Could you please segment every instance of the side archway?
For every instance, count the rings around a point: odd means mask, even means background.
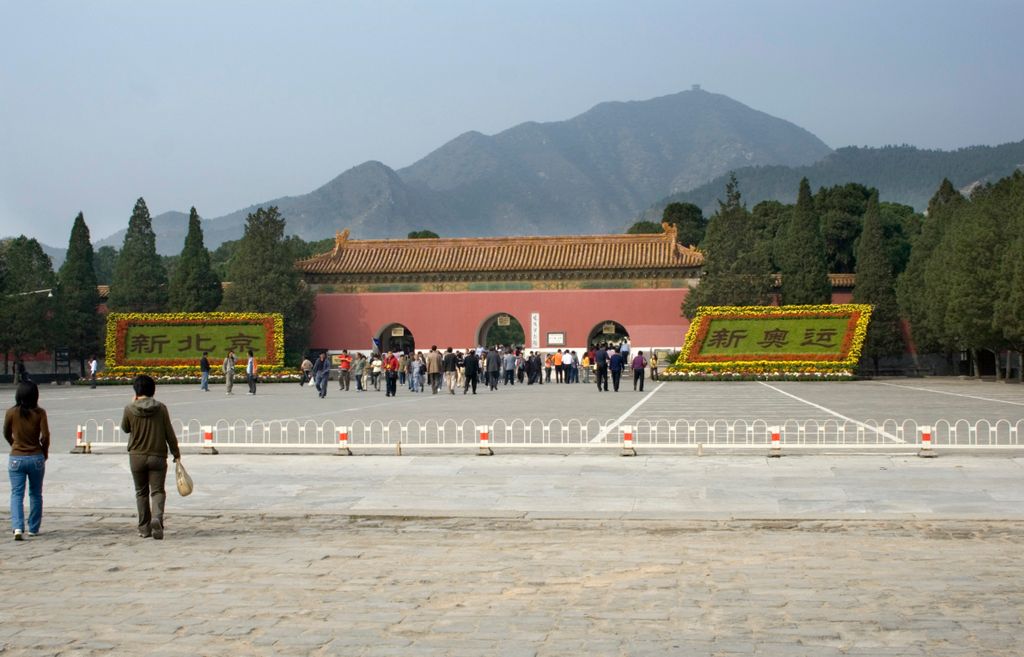
[[[382,328],[377,337],[382,352],[386,352],[391,351],[397,353],[414,353],[415,347],[415,341],[411,332],[405,325],[398,323],[391,323]]]
[[[587,346],[604,343],[614,346],[621,344],[624,339],[630,337],[627,329],[620,323],[613,320],[605,320],[595,325],[591,330],[588,336]]]
[[[522,325],[517,318],[509,313],[495,313],[482,322],[477,333],[477,345],[487,346],[500,345],[520,347],[525,344],[525,332]]]

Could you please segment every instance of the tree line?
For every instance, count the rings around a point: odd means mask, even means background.
[[[191,208],[188,233],[179,256],[159,257],[151,217],[142,197],[135,204],[121,250],[105,247],[94,251],[83,213],[77,214],[72,227],[66,259],[57,273],[37,240],[21,236],[0,243],[0,294],[3,298],[5,312],[0,315],[0,348],[5,352],[5,373],[9,371],[11,355],[17,359],[65,345],[83,375],[88,358],[103,355],[106,321],[97,311],[101,301],[97,285],[110,284],[107,309],[118,312],[201,312],[220,311],[281,312],[284,317],[286,362],[297,362],[306,348],[314,314],[314,296],[294,266],[295,260],[328,250],[334,241],[306,242],[297,237],[284,237],[285,220],[276,207],[261,208],[248,215],[243,238],[222,245],[212,253],[204,245],[200,219],[195,207]]]
[[[730,177],[716,213],[692,234],[706,259],[699,286],[692,290],[683,305],[682,314],[692,318],[701,305],[762,305],[777,300],[784,304],[825,304],[831,301],[830,273],[857,273],[852,301],[875,306],[863,353],[878,369],[879,359],[905,353],[904,324],[918,353],[970,352],[977,377],[978,351],[986,350],[995,354],[997,378],[1009,370],[1009,351],[1024,351],[1024,174],[1019,170],[998,182],[975,187],[967,198],[943,179],[923,215],[904,205],[879,201],[877,190],[854,183],[819,189],[813,196],[807,178],[801,180],[795,205],[766,200],[749,209],[744,205],[735,175]],[[678,224],[681,215],[693,224],[701,209],[689,203],[672,203],[665,210],[665,221]],[[660,225],[641,221],[630,228],[630,232],[660,232]],[[1007,362],[1000,367],[1000,355],[1006,354]]]

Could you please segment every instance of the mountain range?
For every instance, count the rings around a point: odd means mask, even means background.
[[[548,123],[527,122],[490,136],[472,131],[456,137],[408,167],[397,170],[372,160],[349,169],[310,193],[265,200],[220,217],[203,219],[204,238],[208,249],[243,235],[246,216],[260,207],[276,205],[287,220],[287,232],[307,240],[324,239],[347,227],[354,238],[404,237],[409,231],[428,229],[444,236],[582,234],[621,232],[639,218],[659,220],[662,207],[674,200],[693,201],[710,215],[722,194],[728,172],[736,171],[744,198],[750,205],[764,199],[794,200],[800,178],[807,176],[814,187],[852,182],[878,187],[883,200],[902,202],[922,210],[944,176],[959,186],[1003,177],[1024,162],[1024,141],[996,147],[981,146],[945,152],[922,150],[908,146],[875,148],[846,147],[834,151],[809,131],[731,99],[696,87],[688,91],[642,101],[602,103],[571,119]],[[179,254],[187,228],[187,213],[169,211],[152,218],[160,254]],[[122,248],[123,230],[94,243]]]
[[[740,166],[779,164],[794,166],[813,163],[832,151],[826,144],[806,130],[721,95],[696,89],[643,101],[602,103],[565,122],[523,123],[492,136],[467,131],[406,168],[396,170],[373,160],[349,169],[309,194],[267,200],[223,216],[203,220],[204,237],[208,248],[242,236],[246,215],[260,207],[276,204],[287,221],[287,231],[308,240],[332,236],[336,230],[348,228],[354,238],[404,237],[411,230],[429,229],[446,236],[482,236],[512,234],[567,234],[621,232],[650,204],[669,194],[688,190]],[[181,251],[188,217],[179,211],[153,217],[159,252],[170,255]],[[121,248],[123,230],[96,243]]]

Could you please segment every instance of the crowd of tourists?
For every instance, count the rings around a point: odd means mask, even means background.
[[[651,378],[656,380],[658,372],[657,357],[645,357],[643,350],[631,355],[628,340],[618,345],[597,344],[581,354],[571,349],[543,353],[512,346],[477,347],[459,351],[449,347],[442,351],[435,344],[428,352],[351,354],[346,349],[332,358],[322,351],[315,359],[306,358],[301,365],[301,386],[312,382],[321,398],[325,398],[332,378],[336,378],[340,391],[379,391],[383,385],[387,396],[394,396],[399,386],[419,394],[429,389],[432,394],[461,392],[476,394],[478,385],[495,391],[500,386],[528,385],[596,383],[599,391],[608,391],[610,379],[613,391],[618,391],[623,374],[632,375],[634,390],[643,391],[646,372],[649,368]]]

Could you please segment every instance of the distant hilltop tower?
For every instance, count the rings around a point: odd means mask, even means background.
[[[699,84],[692,84],[691,87],[691,91],[701,91],[701,85]]]

